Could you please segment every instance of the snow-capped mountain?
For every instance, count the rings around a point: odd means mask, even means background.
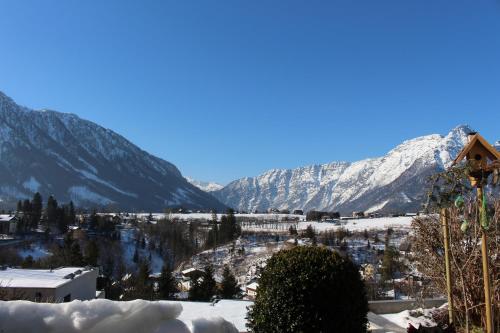
[[[211,182],[199,181],[194,179],[190,177],[186,177],[186,180],[193,185],[206,192],[211,192],[219,190],[223,188],[224,186],[215,182]]]
[[[370,212],[375,211],[394,212],[419,210],[425,196],[425,186],[429,175],[448,166],[467,141],[467,135],[471,130],[466,126],[459,126],[445,136],[437,135],[428,135],[405,141],[382,157],[367,159],[356,162],[335,162],[292,169],[274,169],[253,178],[243,178],[230,183],[222,189],[212,193],[228,206],[247,211],[262,211],[270,208],[339,211],[346,214],[356,211]]]
[[[160,211],[166,207],[181,206],[188,208],[202,209],[217,208],[221,210],[224,206],[217,199],[187,182],[180,172],[173,164],[149,154],[116,133],[74,115],[47,110],[37,111],[20,106],[0,91],[0,201],[7,203],[30,197],[38,190],[45,198],[52,193],[59,201],[66,202],[73,200],[78,206],[101,206],[110,205],[120,209],[133,210]]]

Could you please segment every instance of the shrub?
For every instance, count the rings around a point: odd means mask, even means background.
[[[253,332],[347,332],[355,333],[366,332],[368,307],[365,289],[357,268],[353,262],[326,248],[325,247],[296,247],[289,250],[283,250],[275,254],[269,261],[261,276],[254,306],[249,310],[248,325],[249,329]]]

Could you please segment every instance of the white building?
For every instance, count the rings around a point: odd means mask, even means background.
[[[96,291],[96,285],[98,273],[98,269],[78,267],[63,267],[51,270],[43,269],[14,269],[12,268],[0,269],[0,299],[21,299],[42,302],[68,302],[74,300],[90,300],[99,297]]]
[[[252,282],[246,286],[246,294],[248,298],[252,300],[255,299],[255,298],[257,294],[257,289],[259,285],[257,282]]]
[[[185,270],[184,270],[180,273],[182,274],[182,278],[180,282],[179,281],[179,286],[181,291],[189,291],[191,288],[191,284],[193,279],[201,279],[201,277],[203,273],[204,272],[200,270],[195,268],[190,268]]]
[[[12,234],[16,232],[17,223],[18,219],[15,215],[9,214],[0,214],[0,234]]]

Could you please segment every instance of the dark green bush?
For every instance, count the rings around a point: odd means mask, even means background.
[[[353,262],[326,248],[315,247],[296,247],[290,250],[283,250],[275,254],[268,262],[261,276],[254,306],[250,309],[248,317],[248,328],[253,332],[326,332],[349,333],[366,332],[368,306],[364,286],[356,266]]]

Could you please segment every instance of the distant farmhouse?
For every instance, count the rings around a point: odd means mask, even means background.
[[[43,269],[24,269],[0,268],[0,300],[12,300],[19,299],[40,302],[69,302],[73,300],[89,300],[97,298],[103,298],[105,294],[96,291],[96,285],[98,273],[98,269],[79,267],[65,267],[51,270]]]
[[[12,234],[16,232],[17,223],[19,218],[15,215],[11,214],[0,214],[0,236],[1,234],[5,235]]]

